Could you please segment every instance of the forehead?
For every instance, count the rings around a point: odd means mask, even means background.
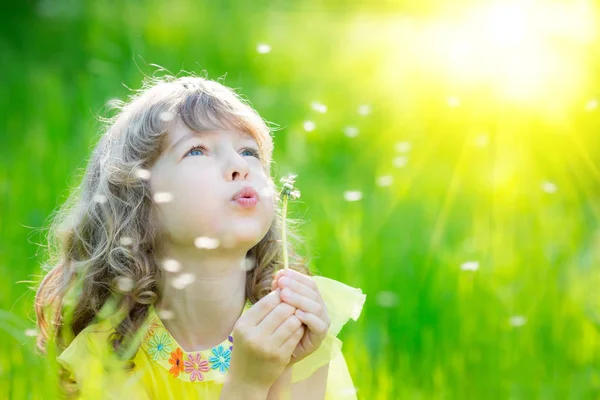
[[[173,125],[167,130],[166,139],[167,148],[173,147],[182,142],[194,137],[230,138],[232,140],[239,139],[252,141],[256,141],[254,137],[248,132],[230,128],[217,128],[199,131],[193,131],[184,123],[178,118]]]

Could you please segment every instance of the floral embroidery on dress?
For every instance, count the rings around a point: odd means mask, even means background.
[[[160,323],[159,322],[156,318],[152,318],[152,319],[149,323],[145,333],[144,336],[144,340],[149,340],[151,336],[153,336],[158,328],[160,327]]]
[[[178,347],[175,351],[171,353],[171,356],[168,361],[172,366],[169,371],[173,376],[173,377],[177,378],[180,373],[184,372],[184,368],[183,355],[182,349]]]
[[[195,354],[188,355],[188,360],[184,362],[185,368],[185,372],[190,374],[190,381],[196,381],[194,380],[202,381],[204,378],[203,372],[207,372],[210,371],[209,365],[207,360],[202,358],[200,352]]]
[[[231,350],[222,348],[224,347],[220,345],[217,348],[213,348],[212,351],[214,355],[208,358],[212,365],[211,366],[212,369],[219,369],[220,373],[225,373],[229,369],[231,356]]]
[[[229,345],[229,350],[232,351],[233,347],[233,337],[230,335],[228,338],[228,339],[231,343],[230,347]]]
[[[164,359],[168,357],[168,356],[171,351],[171,340],[166,333],[160,334],[162,335],[155,334],[152,338],[149,343],[149,347],[148,351],[150,355],[152,355],[154,360],[158,360],[160,358]]]

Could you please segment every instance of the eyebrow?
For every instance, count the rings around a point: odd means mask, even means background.
[[[209,131],[199,131],[189,132],[174,142],[166,151],[170,151],[176,147],[177,145],[191,137],[197,136],[201,136],[214,135],[220,132],[216,130],[211,130]],[[255,141],[253,136],[247,132],[241,131],[233,131],[241,135],[242,139],[247,140],[251,140]]]

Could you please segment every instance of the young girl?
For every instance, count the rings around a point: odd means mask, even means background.
[[[273,145],[269,128],[257,113],[232,90],[219,83],[198,77],[148,79],[144,88],[123,105],[96,146],[81,184],[58,214],[54,228],[56,249],[52,267],[39,286],[35,304],[39,330],[38,347],[45,353],[49,339],[58,340],[62,387],[68,396],[86,398],[173,399],[252,399],[281,398],[290,395],[292,399],[334,399],[357,398],[337,336],[349,318],[357,320],[366,297],[360,290],[321,276],[313,276],[290,246],[290,268],[282,270],[282,218],[280,200],[270,173]]]

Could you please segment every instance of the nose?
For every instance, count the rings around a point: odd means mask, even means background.
[[[228,157],[225,169],[225,177],[227,181],[244,180],[248,179],[249,171],[249,167],[247,161],[239,154],[235,152],[231,152],[234,154]]]

